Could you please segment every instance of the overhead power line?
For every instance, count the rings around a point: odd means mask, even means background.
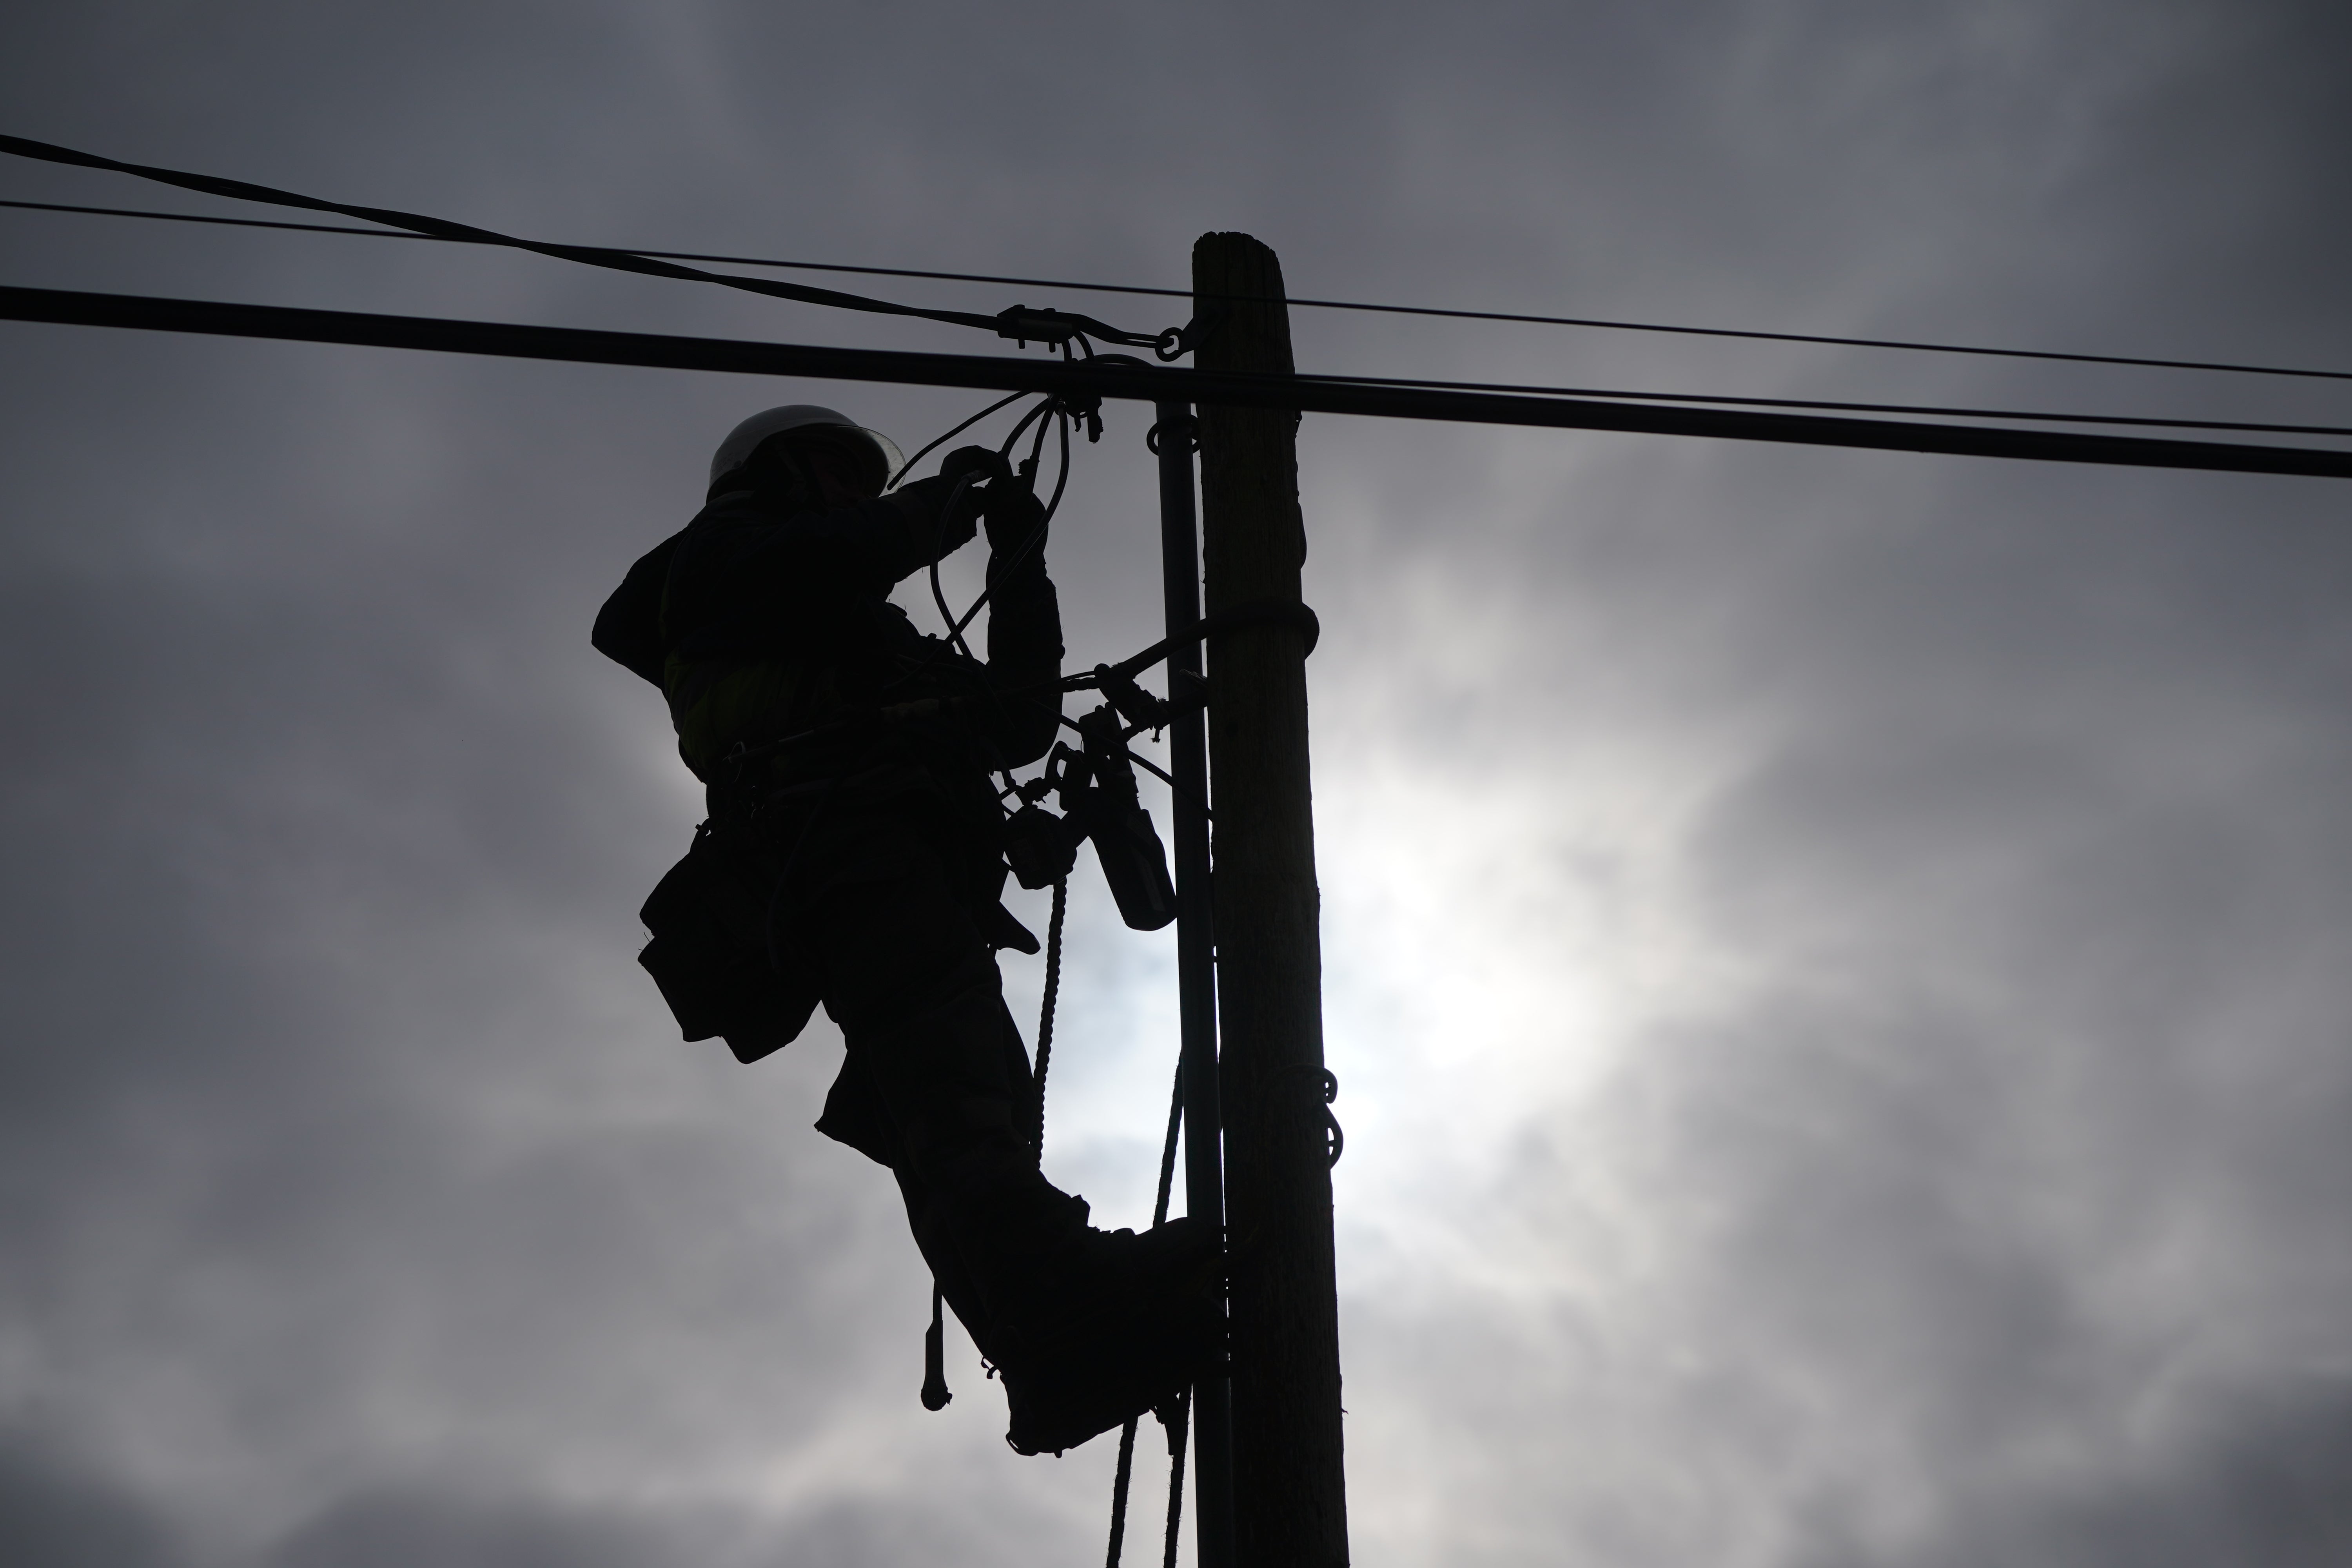
[[[1294,308],[1636,332],[2132,367],[2330,380],[2352,380],[2352,371],[2207,361],[2016,349],[1935,342],[1695,326],[1622,320],[1293,297],[1285,302]],[[1195,298],[1188,289],[1021,276],[818,262],[730,254],[564,245],[565,252],[843,274],[988,284],[1187,300]],[[0,207],[393,239],[477,244],[507,243],[463,237],[353,226],[2,199]]]
[[[1360,385],[1385,385],[1453,391],[1490,392],[1544,396],[1591,397],[1625,401],[1902,415],[1927,417],[2219,430],[2268,434],[2352,437],[2352,426],[2299,425],[2028,411],[2020,410],[1666,393],[1522,384],[1485,383],[1352,375],[1319,376],[1303,372],[1300,378]]]
[[[2352,426],[2067,413],[1916,405],[1636,391],[1553,385],[1350,376],[1339,378],[1353,383],[1674,403],[1897,415],[1935,418],[1959,418],[2224,431],[2256,434],[2349,437]],[[432,234],[315,224],[27,202],[0,199],[0,207],[152,218],[203,224],[407,240],[483,243]],[[755,258],[694,253],[614,250],[609,254],[758,265],[788,266],[920,278],[949,278],[1056,287],[1110,289],[1104,285],[1055,284],[1039,280],[899,269],[760,261]],[[1181,290],[1129,290],[1181,297]],[[604,247],[565,246],[566,252]]]
[[[1171,400],[1320,413],[1542,427],[1611,430],[1838,447],[2130,466],[2352,478],[2352,449],[2179,440],[1433,389],[1314,377],[1253,375],[1157,367],[1137,362],[1067,361],[847,349],[19,288],[0,288],[0,319],[452,352],[508,357],[856,381],[1009,390],[1152,402]]]
[[[0,152],[33,160],[122,174],[207,195],[354,217],[431,237],[519,249],[593,266],[677,280],[694,281],[796,301],[866,312],[916,318],[982,330],[1007,338],[1065,342],[1076,332],[1134,346],[1155,346],[1165,358],[1183,342],[1181,331],[1150,334],[1131,333],[1086,317],[1016,306],[995,316],[914,306],[832,289],[709,272],[633,252],[530,240],[425,215],[329,200],[236,180],[131,163],[25,138],[0,134]]]
[[[2352,426],[2096,415],[1951,406],[1635,391],[1551,385],[1351,376],[1339,379],[1356,383],[1675,403],[1898,415],[1937,418],[1959,418],[2231,431],[2250,434],[2352,437]],[[0,200],[0,207],[24,208],[406,240],[446,241],[449,236],[314,224]],[[698,253],[612,251],[614,255],[804,268],[920,278],[948,278],[1055,287],[1108,289],[1112,286],[1050,283],[1040,280],[900,269],[761,261],[754,258]],[[1179,290],[1124,290],[1181,296]],[[601,248],[566,246],[566,251]]]

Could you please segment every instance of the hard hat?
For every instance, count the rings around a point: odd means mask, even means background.
[[[859,426],[840,412],[815,405],[791,405],[768,409],[742,421],[724,438],[712,458],[709,475],[710,484],[748,462],[755,449],[771,437],[794,430],[813,428],[837,429],[861,438],[872,447],[882,468],[876,489],[885,487],[905,464],[901,451],[887,437]]]

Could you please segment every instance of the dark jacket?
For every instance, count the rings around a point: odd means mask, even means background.
[[[796,933],[803,883],[824,880],[858,847],[929,843],[990,946],[1036,946],[996,900],[1005,875],[997,837],[1003,811],[988,773],[1033,762],[1051,748],[1058,723],[1061,637],[1056,595],[1037,552],[1006,571],[990,561],[992,595],[985,664],[921,632],[886,596],[899,580],[931,564],[949,489],[934,479],[845,508],[815,510],[743,490],[718,495],[687,527],[640,559],[600,611],[592,639],[600,650],[665,690],[686,763],[709,787],[710,816],[641,911],[653,938],[642,954],[689,1041],[722,1034],[740,1060],[756,1060],[798,1036],[824,989],[824,979]],[[879,1145],[835,1130],[868,1152]],[[948,530],[950,548],[969,531]]]
[[[848,507],[823,510],[776,502],[749,489],[717,495],[686,528],[639,560],[597,616],[595,646],[665,690],[685,763],[707,783],[719,783],[727,754],[924,700],[949,700],[938,719],[906,728],[932,767],[970,773],[1032,763],[1050,748],[1058,724],[1062,642],[1056,595],[1037,552],[1006,573],[992,558],[986,663],[958,654],[942,638],[921,634],[887,595],[900,580],[929,566],[943,488],[934,479]]]

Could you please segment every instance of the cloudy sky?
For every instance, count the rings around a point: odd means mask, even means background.
[[[1302,431],[1328,1030],[1349,1144],[1337,1175],[1353,1546],[1360,1563],[1616,1568],[2301,1568],[2352,1559],[2352,931],[2351,492],[2341,484],[1312,418]],[[1101,1550],[1111,1445],[1024,1461],[1002,1447],[1003,1403],[952,1331],[950,1410],[917,1405],[928,1287],[885,1173],[808,1129],[841,1048],[827,1025],[755,1070],[679,1042],[634,958],[637,906],[698,815],[655,695],[586,647],[593,610],[631,559],[693,511],[710,446],[753,408],[815,398],[919,444],[983,402],[971,395],[0,326],[0,1556],[36,1568],[1086,1563]],[[2350,369],[2343,8],[2286,0],[758,6],[737,0],[375,7],[95,0],[20,14],[0,67],[6,132],[559,239],[1181,286],[1197,233],[1244,228],[1278,249],[1298,294]],[[969,335],[450,247],[0,212],[5,282],[834,343],[997,353]],[[2294,383],[1301,312],[1303,369],[2352,424],[2352,390]],[[1173,1045],[1172,941],[1128,931],[1078,882],[1047,1167],[1113,1224],[1144,1219]],[[1157,613],[1152,489],[1135,408],[1078,462],[1052,552],[1078,660],[1128,652]],[[111,176],[11,163],[0,196],[255,214]],[[893,281],[894,296],[990,311],[1021,300],[1163,327],[1175,301]],[[1011,958],[1016,1010],[1034,1006],[1036,963]]]

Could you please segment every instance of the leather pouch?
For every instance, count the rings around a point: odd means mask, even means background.
[[[794,959],[793,944],[771,939],[773,889],[722,848],[716,835],[705,826],[684,857],[662,878],[639,911],[651,938],[637,960],[654,978],[688,1042],[722,1037],[740,1061],[753,1062],[793,1042],[804,1028],[820,998],[820,979]]]

